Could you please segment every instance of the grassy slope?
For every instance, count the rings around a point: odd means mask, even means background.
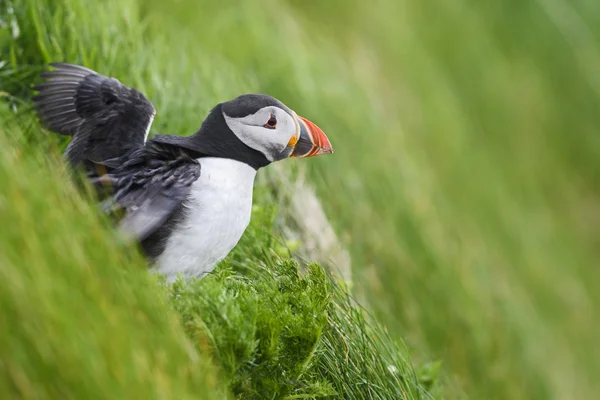
[[[431,355],[443,359],[458,396],[462,390],[475,398],[590,398],[599,391],[597,376],[600,357],[593,340],[599,328],[598,257],[597,201],[600,140],[598,133],[598,47],[600,9],[597,1],[522,1],[502,2],[417,0],[364,2],[354,1],[262,1],[250,3],[222,2],[181,3],[166,10],[154,1],[146,6],[157,26],[174,18],[194,32],[197,51],[208,55],[208,64],[216,57],[231,61],[260,90],[280,96],[321,125],[336,144],[336,156],[310,163],[313,180],[320,181],[320,194],[334,222],[347,235],[359,287],[396,335],[409,334],[409,343]]]
[[[183,320],[183,328],[197,349],[188,348],[174,314],[166,311],[160,290],[141,268],[129,270],[144,263],[116,240],[72,188],[58,181],[66,176],[49,172],[56,163],[56,157],[47,158],[43,153],[57,154],[56,137],[42,135],[22,102],[29,94],[28,86],[45,62],[58,59],[81,63],[112,74],[144,91],[161,110],[155,128],[163,132],[189,132],[195,130],[210,106],[216,102],[257,87],[255,79],[231,66],[227,61],[196,47],[190,31],[175,29],[174,20],[160,26],[173,26],[170,36],[142,25],[137,2],[104,2],[99,6],[82,1],[40,1],[32,2],[13,1],[14,12],[2,11],[2,58],[0,90],[21,113],[2,111],[2,199],[9,212],[2,215],[4,225],[13,227],[0,237],[3,275],[2,308],[13,311],[4,315],[3,326],[15,327],[3,333],[2,392],[7,394],[85,397],[103,397],[136,392],[156,397],[184,398],[190,395],[218,398],[226,385],[239,398],[264,398],[268,396],[299,398],[336,393],[346,398],[429,398],[402,352],[379,327],[367,324],[361,311],[318,267],[311,267],[306,275],[299,275],[294,264],[281,257],[286,251],[272,236],[273,214],[264,204],[273,202],[266,187],[259,191],[251,229],[219,273],[190,286],[176,286],[171,292],[171,304]],[[206,360],[210,352],[221,373]],[[171,57],[174,40],[182,51]],[[10,24],[13,17],[19,29],[18,36]],[[38,297],[44,299],[44,307],[38,307]],[[51,235],[58,220],[61,228]],[[422,381],[431,384],[427,373]]]
[[[38,152],[24,155],[8,136],[24,131],[15,124],[6,124],[13,118],[4,107],[0,112],[0,142],[3,150],[0,159],[0,180],[2,187],[0,198],[0,280],[0,324],[3,328],[0,334],[0,392],[4,398],[106,398],[109,392],[112,398],[166,398],[198,398],[197,393],[203,393],[205,399],[226,398],[217,392],[219,382],[214,368],[206,355],[200,357],[190,344],[165,300],[164,292],[145,271],[143,259],[118,250],[120,246],[107,228],[73,188],[65,186],[59,178],[69,178],[54,160],[43,159]]]

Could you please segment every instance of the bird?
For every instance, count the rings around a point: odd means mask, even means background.
[[[42,82],[34,86],[33,106],[42,126],[53,133],[71,137],[63,156],[66,163],[76,170],[80,170],[95,190],[103,210],[114,217],[117,230],[137,242],[149,261],[149,269],[166,277],[167,282],[174,282],[180,275],[185,279],[200,278],[213,271],[215,267],[237,244],[250,222],[254,181],[258,170],[272,163],[289,158],[304,158],[333,153],[331,142],[317,125],[299,115],[276,98],[265,94],[242,94],[232,100],[221,102],[212,108],[196,132],[188,136],[156,134],[149,138],[150,129],[156,113],[154,105],[138,90],[81,65],[54,61],[41,74]]]

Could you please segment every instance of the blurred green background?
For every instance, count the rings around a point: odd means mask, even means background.
[[[4,0],[1,46],[16,35],[36,53],[5,51],[2,67],[40,60],[77,62],[95,68],[145,92],[158,110],[153,132],[185,134],[194,132],[212,105],[247,91],[269,93],[319,125],[331,139],[336,154],[304,162],[330,220],[352,255],[353,291],[398,340],[403,339],[415,361],[442,360],[442,395],[448,398],[499,399],[592,399],[600,395],[600,347],[596,344],[600,321],[600,179],[600,2],[594,0],[508,0],[502,1],[442,0],[261,0],[251,1],[133,0],[94,2],[75,0],[25,2]],[[13,70],[4,94],[24,92]],[[10,19],[21,13],[18,33]]]

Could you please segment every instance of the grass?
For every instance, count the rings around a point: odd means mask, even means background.
[[[4,225],[12,227],[0,234],[3,282],[2,290],[3,326],[9,326],[0,340],[3,349],[1,391],[5,397],[126,398],[136,396],[155,398],[333,398],[372,399],[398,398],[413,399],[429,398],[435,383],[435,369],[417,376],[404,348],[391,339],[318,264],[309,264],[303,272],[273,231],[278,192],[265,185],[257,189],[252,224],[240,244],[216,273],[198,282],[180,283],[166,289],[144,270],[144,262],[131,245],[121,242],[84,194],[75,191],[57,156],[65,142],[40,129],[29,108],[30,87],[46,62],[59,59],[77,62],[116,75],[128,84],[142,89],[167,116],[156,124],[164,132],[194,131],[209,108],[217,102],[251,88],[252,82],[224,59],[201,63],[202,54],[196,54],[189,60],[166,63],[170,38],[153,30],[135,1],[92,4],[82,1],[40,1],[32,2],[12,1],[11,8],[2,10],[1,92],[3,96],[1,144],[2,152],[1,176]],[[172,86],[185,89],[190,82],[206,92],[189,92],[185,98],[168,89]],[[192,40],[191,33],[174,30],[180,44]],[[125,25],[126,36],[114,27]]]
[[[319,124],[332,140],[336,155],[305,163],[330,218],[352,253],[354,290],[396,338],[404,338],[417,362],[441,359],[444,396],[480,399],[594,398],[599,388],[600,355],[594,339],[599,329],[600,299],[594,286],[598,279],[598,182],[600,139],[598,134],[600,9],[597,1],[530,0],[502,2],[418,0],[359,2],[354,0],[304,1],[205,2],[109,1],[99,5],[67,0],[60,2],[35,1],[36,7],[14,7],[21,16],[19,48],[1,59],[11,61],[0,69],[4,91],[22,94],[21,82],[29,82],[40,62],[63,57],[116,75],[147,93],[159,110],[154,130],[164,133],[193,133],[211,104],[246,91],[266,92],[279,97],[298,112]],[[9,24],[0,37],[0,49],[11,49]]]
[[[7,122],[15,119],[2,103],[0,135],[3,150],[0,159],[0,179],[2,183],[0,223],[3,227],[0,237],[0,302],[2,331],[0,335],[0,393],[7,398],[106,398],[108,393],[117,398],[164,398],[167,394],[175,398],[197,398],[194,393],[205,393],[207,398],[224,398],[225,390],[219,384],[216,371],[207,354],[202,356],[191,346],[166,300],[165,291],[145,272],[143,260],[133,252],[125,252],[108,227],[73,188],[60,181],[68,176],[56,161],[24,154],[7,136],[22,131],[23,127]]]
[[[365,282],[364,293],[393,332],[407,333],[406,341],[427,354],[441,358],[456,388],[448,391],[457,397],[461,391],[472,398],[593,398],[600,390],[596,378],[600,365],[594,339],[599,328],[600,300],[594,286],[598,279],[597,212],[600,137],[597,132],[598,74],[599,9],[596,2],[474,2],[382,2],[368,9],[356,9],[335,25],[336,4],[327,9],[296,6],[313,33],[326,29],[334,34],[351,65],[347,82],[360,82],[374,101],[358,103],[355,96],[329,98],[325,131],[339,132],[340,121],[351,112],[360,115],[335,139],[339,153],[363,156],[342,156],[314,173],[322,178],[321,197],[340,230],[348,233],[357,278]],[[344,76],[338,69],[329,76]]]

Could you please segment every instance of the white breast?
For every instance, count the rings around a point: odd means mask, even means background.
[[[157,258],[154,270],[167,276],[167,281],[174,281],[180,272],[187,278],[200,277],[213,270],[216,263],[224,258],[238,242],[250,221],[253,187],[256,170],[244,163],[232,160],[219,158],[200,158],[201,170],[200,178],[193,184],[184,219],[179,223],[168,239],[164,252]]]

